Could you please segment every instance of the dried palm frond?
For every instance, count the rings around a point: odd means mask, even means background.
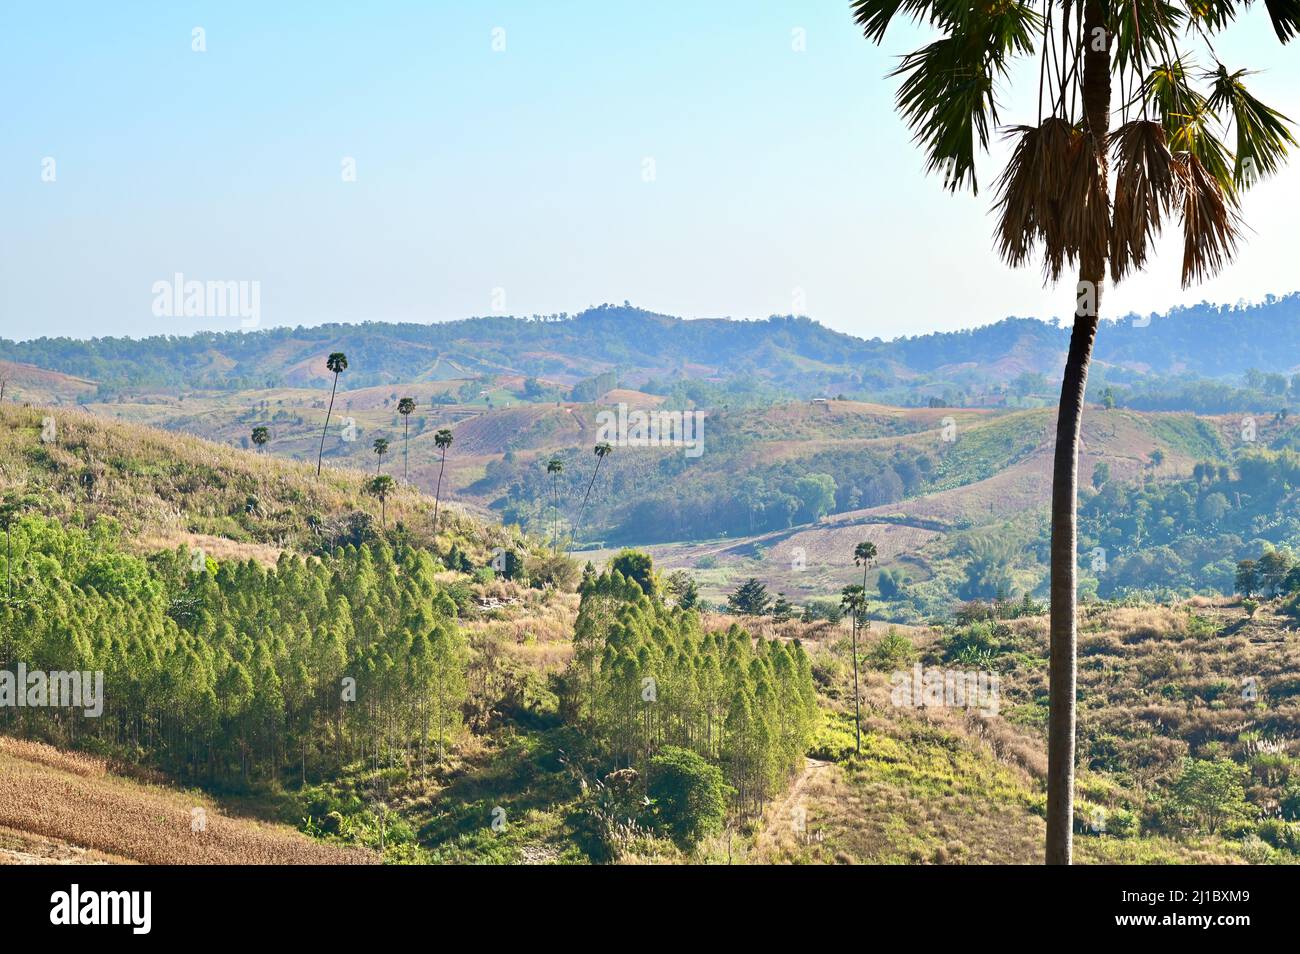
[[[1171,167],[1181,200],[1184,235],[1184,252],[1182,268],[1182,283],[1185,288],[1216,274],[1235,254],[1241,226],[1235,203],[1216,176],[1211,173],[1195,154],[1180,153],[1175,156]]]
[[[1109,136],[1114,158],[1114,192],[1110,250],[1111,277],[1117,283],[1131,271],[1142,268],[1146,262],[1148,245],[1160,232],[1164,220],[1169,214],[1176,197],[1171,155],[1161,123],[1140,120],[1125,123]]]
[[[1038,126],[1014,126],[1005,131],[1008,138],[1020,138],[998,183],[998,196],[995,206],[999,214],[997,240],[1001,257],[1013,267],[1023,265],[1040,241],[1062,256],[1063,237],[1060,196],[1064,193],[1071,168],[1072,142],[1082,134],[1062,117],[1051,117]]]
[[[1092,133],[1085,133],[1075,138],[1071,145],[1071,169],[1061,201],[1060,214],[1062,234],[1058,244],[1065,252],[1064,260],[1072,264],[1077,260],[1083,274],[1104,276],[1110,233],[1110,207],[1106,184],[1107,162],[1104,145]],[[1049,245],[1045,268],[1050,281],[1058,280],[1063,270],[1063,262]]]

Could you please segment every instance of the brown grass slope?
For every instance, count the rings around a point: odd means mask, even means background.
[[[287,827],[261,823],[225,815],[204,796],[115,776],[101,761],[82,755],[65,753],[45,745],[0,737],[0,863],[66,862],[70,863],[135,862],[149,864],[376,864],[373,853],[356,849],[339,849],[308,838]],[[204,809],[204,831],[195,831],[192,810]]]

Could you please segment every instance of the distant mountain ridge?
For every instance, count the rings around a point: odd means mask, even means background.
[[[1069,328],[1038,319],[1012,317],[978,328],[885,340],[853,337],[801,316],[774,316],[761,320],[683,319],[625,305],[601,305],[575,315],[523,318],[495,316],[429,324],[372,322],[144,338],[42,338],[18,343],[0,338],[0,358],[94,381],[108,389],[162,387],[230,389],[321,384],[328,378],[323,359],[331,351],[346,351],[352,366],[341,384],[351,388],[395,383],[510,374],[533,376],[566,386],[611,370],[629,387],[653,380],[748,377],[800,395],[883,390],[934,377],[983,383],[1006,383],[1025,373],[1056,374],[1068,344]],[[1209,377],[1240,375],[1250,369],[1287,373],[1300,368],[1300,292],[1246,306],[1198,305],[1173,309],[1168,314],[1105,321],[1098,338],[1096,361],[1131,373]]]

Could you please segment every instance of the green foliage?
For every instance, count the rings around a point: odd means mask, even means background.
[[[685,848],[692,847],[705,837],[722,830],[732,789],[725,782],[721,770],[692,750],[666,745],[649,762],[647,789],[657,821],[669,830],[676,841]]]
[[[762,582],[754,578],[749,578],[728,597],[727,604],[732,613],[751,615],[765,615],[771,602],[771,598]]]
[[[891,627],[869,651],[868,660],[871,667],[884,672],[894,672],[905,668],[912,663],[916,655],[915,647],[910,639]]]
[[[625,578],[636,583],[647,596],[654,596],[658,591],[651,557],[643,551],[624,549],[612,559],[610,565],[611,571],[617,571]]]
[[[433,578],[438,568],[426,551],[377,545],[343,549],[335,558],[305,560],[287,553],[269,570],[252,561],[217,563],[183,547],[144,559],[122,552],[115,526],[101,521],[88,534],[32,515],[15,522],[15,600],[0,607],[5,665],[21,661],[46,669],[104,671],[104,709],[100,718],[86,718],[76,709],[51,720],[45,710],[9,710],[1,716],[7,732],[60,744],[95,748],[208,783],[245,786],[290,772],[300,776],[332,767],[363,751],[383,760],[424,758],[428,742],[440,750],[457,736],[466,660],[454,603]]]
[[[816,699],[809,659],[800,644],[753,639],[736,625],[724,632],[702,633],[698,615],[648,598],[637,584],[613,569],[585,583],[575,633],[575,656],[571,682],[580,699],[566,708],[588,725],[597,743],[619,765],[644,764],[667,745],[688,749],[722,770],[740,811],[756,811],[800,766],[816,721]]]
[[[1202,760],[1187,758],[1180,775],[1172,786],[1170,804],[1177,816],[1183,820],[1209,832],[1213,833],[1227,822],[1244,817],[1247,812],[1244,788],[1245,768],[1227,759]]]

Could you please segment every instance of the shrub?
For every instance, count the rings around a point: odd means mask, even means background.
[[[689,848],[705,837],[722,830],[731,789],[725,782],[721,770],[690,750],[670,746],[664,748],[650,761],[647,786],[657,820],[683,848]]]
[[[911,640],[891,627],[870,652],[869,659],[871,665],[880,671],[891,672],[905,668],[915,657],[915,648]]]

